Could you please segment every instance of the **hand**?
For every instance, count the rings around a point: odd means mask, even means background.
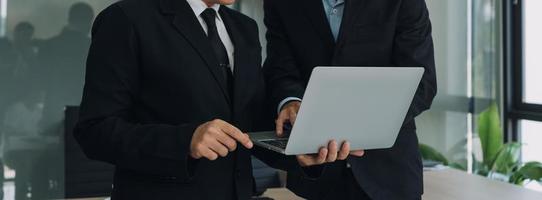
[[[338,144],[333,140],[329,142],[328,147],[321,147],[318,154],[304,155],[296,155],[299,164],[303,167],[307,167],[316,165],[320,165],[326,163],[331,163],[337,160],[344,160],[350,155],[358,157],[362,157],[364,154],[364,150],[350,151],[350,146],[349,142],[344,142],[339,152],[338,151]]]
[[[212,160],[216,160],[219,156],[223,157],[227,156],[229,152],[233,152],[237,147],[237,141],[247,148],[250,149],[254,146],[248,135],[243,133],[238,129],[232,125],[224,121],[217,119],[200,125],[195,131],[190,146],[190,156],[196,159],[205,158]]]
[[[279,137],[282,137],[284,134],[284,123],[288,122],[292,125],[294,125],[297,115],[301,105],[301,101],[291,101],[286,104],[285,104],[280,112],[276,121],[276,132]]]

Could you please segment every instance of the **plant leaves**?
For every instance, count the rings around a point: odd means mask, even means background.
[[[487,177],[489,172],[488,167],[488,166],[481,162],[476,159],[474,155],[470,155],[472,156],[473,163],[472,168],[473,166],[473,173],[482,176]]]
[[[512,175],[509,182],[514,184],[521,185],[523,184],[525,180],[528,180],[542,182],[542,163],[538,162],[531,162],[527,163]]]
[[[427,145],[423,144],[419,144],[419,148],[421,155],[424,160],[428,160],[440,162],[444,164],[444,165],[448,165],[448,160],[440,153],[435,149]]]
[[[449,166],[449,167],[460,170],[465,171],[467,171],[467,166],[465,164],[461,163],[451,163]]]
[[[478,122],[478,134],[480,138],[483,154],[483,163],[487,166],[492,166],[494,162],[495,158],[501,149],[503,145],[503,132],[500,125],[500,121],[499,116],[498,107],[496,103],[492,103],[489,108],[484,111],[479,115]]]
[[[490,168],[491,171],[507,175],[510,175],[519,164],[520,160],[520,156],[521,144],[517,143],[507,143],[501,148],[494,161]]]

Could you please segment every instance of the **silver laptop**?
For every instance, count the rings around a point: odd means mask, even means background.
[[[382,149],[391,148],[394,144],[424,72],[424,68],[420,67],[315,67],[312,73],[296,121],[287,138],[277,138],[275,131],[249,133],[254,144],[287,155],[296,155],[317,153],[320,147],[327,146],[328,142],[333,139],[340,143],[349,140],[352,150],[359,150]]]

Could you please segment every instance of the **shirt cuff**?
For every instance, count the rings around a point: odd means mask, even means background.
[[[277,113],[281,113],[280,112],[285,104],[291,101],[300,101],[301,103],[302,99],[295,97],[288,97],[286,98],[280,102],[277,109]]]

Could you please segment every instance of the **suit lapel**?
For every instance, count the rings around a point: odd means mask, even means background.
[[[230,98],[226,87],[226,81],[222,76],[216,56],[214,54],[211,46],[202,27],[194,13],[187,2],[183,0],[161,0],[161,8],[164,13],[173,15],[172,21],[173,25],[178,32],[186,38],[186,39],[199,54],[205,62],[228,102],[230,102]]]
[[[298,7],[306,10],[306,12],[302,11],[302,12],[306,13],[315,29],[318,33],[322,39],[325,44],[330,47],[333,48],[335,44],[335,40],[332,32],[327,18],[325,12],[322,0],[294,0],[300,3]]]
[[[251,55],[249,51],[247,42],[243,37],[243,32],[239,28],[234,20],[228,11],[229,8],[222,6],[219,11],[221,17],[225,24],[227,30],[234,46],[234,88],[234,95],[233,100],[234,104],[234,109],[239,110],[249,99],[250,90],[250,86],[254,84],[250,82],[258,75],[253,73],[258,71],[252,69],[260,66],[250,66],[255,64],[249,62],[251,58],[247,57]]]

